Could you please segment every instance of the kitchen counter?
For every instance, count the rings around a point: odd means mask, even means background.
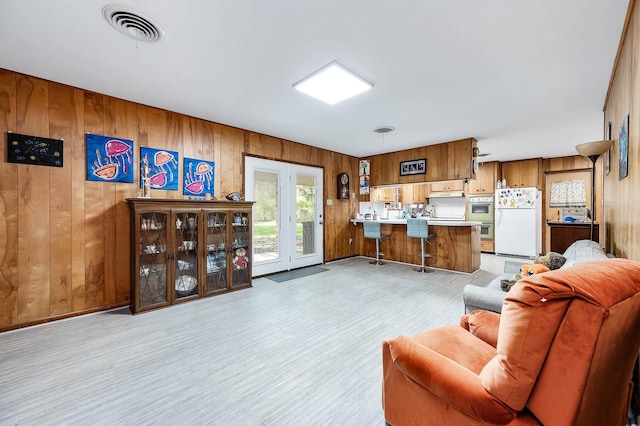
[[[480,269],[480,221],[446,220],[435,218],[423,218],[429,223],[429,231],[438,235],[429,239],[430,244],[425,244],[425,250],[432,256],[425,259],[426,265],[435,268],[460,272],[471,273]],[[408,237],[406,229],[406,219],[377,219],[382,227],[382,233],[391,235],[380,242],[380,251],[386,254],[381,259],[417,265],[421,264],[420,253],[420,239]],[[364,238],[363,225],[364,219],[350,219],[356,228],[356,253],[363,256],[375,258],[375,240]]]
[[[421,218],[426,220],[429,226],[471,226],[480,225],[483,223],[479,221],[451,220],[449,219],[427,218]],[[379,219],[375,221],[382,224],[399,225],[406,225],[407,221],[406,219]],[[373,221],[374,220],[356,219],[350,219],[353,224]]]

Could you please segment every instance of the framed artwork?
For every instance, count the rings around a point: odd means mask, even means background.
[[[629,119],[629,114],[624,119],[619,132],[619,180],[623,180],[628,174],[628,141]]]
[[[360,177],[359,175],[360,180],[359,185],[360,189],[359,191],[360,195],[367,195],[370,193],[369,180],[369,176],[367,175],[361,175]]]
[[[144,164],[148,164],[149,174],[150,189],[178,190],[178,160],[179,156],[178,152],[151,148],[145,147],[141,147],[141,153],[140,166],[141,174],[144,169]],[[141,176],[140,183],[141,189],[143,186],[143,176]]]
[[[404,161],[400,163],[400,176],[420,174],[426,174],[426,159],[417,159],[419,160]]]
[[[184,175],[183,194],[188,195],[203,196],[206,194],[210,194],[213,199],[214,193],[214,180],[215,164],[214,162],[184,157]]]
[[[359,163],[359,176],[369,176],[370,174],[370,164],[369,160],[360,160]]]
[[[104,181],[134,183],[133,158],[133,150],[134,144],[132,140],[90,134],[86,134],[86,152],[87,180],[92,181]]]
[[[19,134],[11,132],[7,132],[7,162],[31,165],[39,165],[57,167],[63,167],[63,140],[46,138]]]

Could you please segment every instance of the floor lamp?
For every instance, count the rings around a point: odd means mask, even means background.
[[[593,236],[595,215],[594,208],[595,184],[595,168],[596,162],[600,156],[608,150],[609,150],[613,143],[613,140],[601,140],[603,141],[598,141],[580,144],[575,147],[578,153],[590,159],[592,163],[591,190],[591,215],[590,236],[590,240],[593,241]]]

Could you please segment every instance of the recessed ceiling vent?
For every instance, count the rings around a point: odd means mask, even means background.
[[[384,134],[389,133],[395,130],[395,128],[391,126],[382,126],[372,130],[375,132],[380,134]]]
[[[151,42],[159,41],[165,36],[165,32],[151,19],[136,11],[124,6],[118,5],[108,5],[103,8],[103,15],[110,25],[120,32],[138,41]]]

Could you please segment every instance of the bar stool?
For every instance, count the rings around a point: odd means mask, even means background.
[[[376,240],[376,260],[372,261],[368,263],[380,265],[385,264],[380,260],[380,256],[384,256],[384,253],[381,253],[379,249],[379,243],[381,239],[389,237],[389,234],[381,234],[381,225],[379,222],[371,221],[363,221],[364,233],[364,238],[371,238]]]
[[[425,241],[430,244],[429,238],[432,238],[438,236],[434,233],[429,233],[429,227],[426,219],[408,218],[407,221],[407,236],[409,237],[421,239],[421,268],[414,268],[415,271],[428,273],[429,272],[433,272],[425,267],[425,257],[431,257],[431,255],[427,253],[425,255]]]

